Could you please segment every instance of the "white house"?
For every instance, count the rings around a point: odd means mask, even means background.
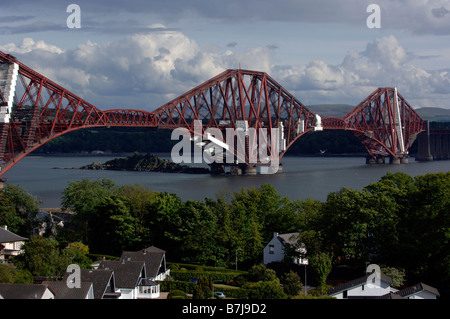
[[[329,296],[334,297],[338,299],[357,299],[372,298],[376,298],[387,295],[388,295],[395,290],[391,289],[392,279],[384,274],[380,274],[379,280],[372,281],[370,277],[369,279],[370,274],[366,274],[365,276],[358,278],[331,288],[328,293]]]
[[[98,269],[101,270],[113,270],[115,275],[115,286],[116,292],[120,292],[120,296],[119,299],[137,299],[139,294],[141,282],[143,278],[146,278],[145,267],[145,263],[142,261],[128,261],[124,260],[120,261],[111,261],[102,261]]]
[[[266,265],[272,262],[280,262],[284,260],[285,256],[285,247],[290,246],[297,245],[297,240],[299,233],[293,233],[279,234],[275,232],[270,242],[264,247],[263,254],[263,263]],[[298,253],[299,257],[295,257],[293,261],[295,264],[304,265],[308,265],[308,260],[303,257],[306,253],[306,248],[302,243],[299,248],[296,248],[296,252]]]
[[[16,256],[22,252],[22,248],[25,243],[28,239],[20,236],[14,233],[7,230],[7,226],[2,226],[4,227],[0,227],[0,261],[5,261],[11,256]]]

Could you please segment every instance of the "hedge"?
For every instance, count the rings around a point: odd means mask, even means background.
[[[172,292],[176,290],[180,290],[189,294],[193,294],[196,283],[188,282],[184,281],[170,280],[163,281],[157,281],[160,285],[160,291],[167,292]],[[240,288],[228,288],[222,287],[216,290],[224,293],[227,298],[247,299],[247,290]]]
[[[194,278],[199,278],[202,276],[204,276],[211,280],[216,281],[222,281],[226,283],[243,273],[241,272],[231,271],[227,272],[213,271],[191,271],[175,270],[171,270],[170,275],[174,280],[185,281],[189,281]]]

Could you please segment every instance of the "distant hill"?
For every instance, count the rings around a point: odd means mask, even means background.
[[[322,104],[318,105],[311,105],[307,106],[308,109],[322,117],[336,117],[341,118],[353,109],[356,106],[345,104]],[[442,121],[450,121],[450,109],[439,108],[433,107],[424,107],[415,109],[422,119],[426,120],[439,122]]]
[[[322,117],[336,117],[341,118],[353,109],[356,106],[345,104],[321,104],[317,105],[311,105],[307,106],[308,109],[316,114],[320,115]]]
[[[422,119],[426,120],[439,122],[440,121],[450,121],[450,109],[437,108],[433,107],[423,107],[425,108],[420,108],[416,109],[416,112],[420,115]]]

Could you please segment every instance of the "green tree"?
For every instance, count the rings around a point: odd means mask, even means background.
[[[0,283],[17,283],[32,284],[33,282],[33,278],[30,272],[26,270],[14,269],[12,265],[10,264],[0,264]]]
[[[196,285],[194,289],[193,298],[194,299],[208,299],[212,298],[213,288],[213,283],[211,279],[209,279],[205,276],[200,276]]]
[[[20,269],[27,270],[34,276],[47,276],[62,275],[65,271],[69,261],[61,257],[58,247],[58,242],[52,238],[47,238],[37,235],[32,235],[23,247],[24,252],[13,259],[15,265]]]
[[[321,252],[309,257],[309,264],[313,271],[315,275],[318,282],[318,288],[322,292],[320,293],[325,294],[324,288],[326,287],[326,280],[332,269],[332,261],[330,256],[326,253]]]
[[[252,282],[267,281],[279,281],[278,277],[276,276],[276,272],[272,269],[268,268],[263,264],[256,264],[258,265],[254,265],[249,269],[248,274],[248,280]]]
[[[26,237],[31,234],[33,229],[36,225],[36,215],[39,210],[40,201],[24,189],[16,185],[8,184],[0,194],[0,225],[8,225],[9,230]]]
[[[300,293],[303,286],[299,274],[291,270],[287,273],[284,274],[281,278],[281,282],[283,285],[283,289],[286,294],[290,297],[296,296]]]
[[[14,268],[11,265],[7,264],[0,264],[0,283],[12,283],[14,282],[15,272]]]
[[[70,182],[68,187],[63,190],[62,201],[61,200],[63,210],[70,210],[76,213],[74,216],[74,222],[80,226],[82,237],[87,242],[87,234],[89,226],[89,220],[93,219],[91,215],[95,213],[95,207],[101,204],[104,198],[106,198],[116,194],[116,190],[115,183],[109,179],[104,179],[95,181],[91,181],[87,179],[82,179],[84,180]]]
[[[273,280],[273,281],[249,282],[242,287],[247,290],[247,295],[249,299],[284,299],[287,297],[281,286],[278,281]]]
[[[81,269],[91,269],[92,260],[88,257],[89,251],[89,247],[80,242],[74,242],[69,244],[66,248],[62,250],[61,254],[68,260],[70,260],[70,263],[79,265]]]
[[[135,222],[133,217],[130,212],[130,208],[127,199],[118,195],[112,195],[112,196],[104,198],[100,204],[94,210],[95,214],[92,214],[89,223],[90,227],[88,233],[89,245],[94,252],[99,253],[120,254],[124,249],[133,247],[134,244],[139,241],[135,233]]]
[[[180,213],[184,204],[180,197],[175,194],[163,193],[157,193],[153,202],[149,208],[149,217],[147,221],[148,228],[150,229],[152,238],[151,239],[152,244],[159,247],[163,247],[167,250],[173,251],[176,256],[180,251],[180,247],[183,238],[181,230],[183,229],[183,220]]]

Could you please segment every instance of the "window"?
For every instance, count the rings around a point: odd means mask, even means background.
[[[269,245],[269,254],[274,254],[274,245]]]
[[[347,290],[344,290],[343,293],[343,298],[348,298]]]

